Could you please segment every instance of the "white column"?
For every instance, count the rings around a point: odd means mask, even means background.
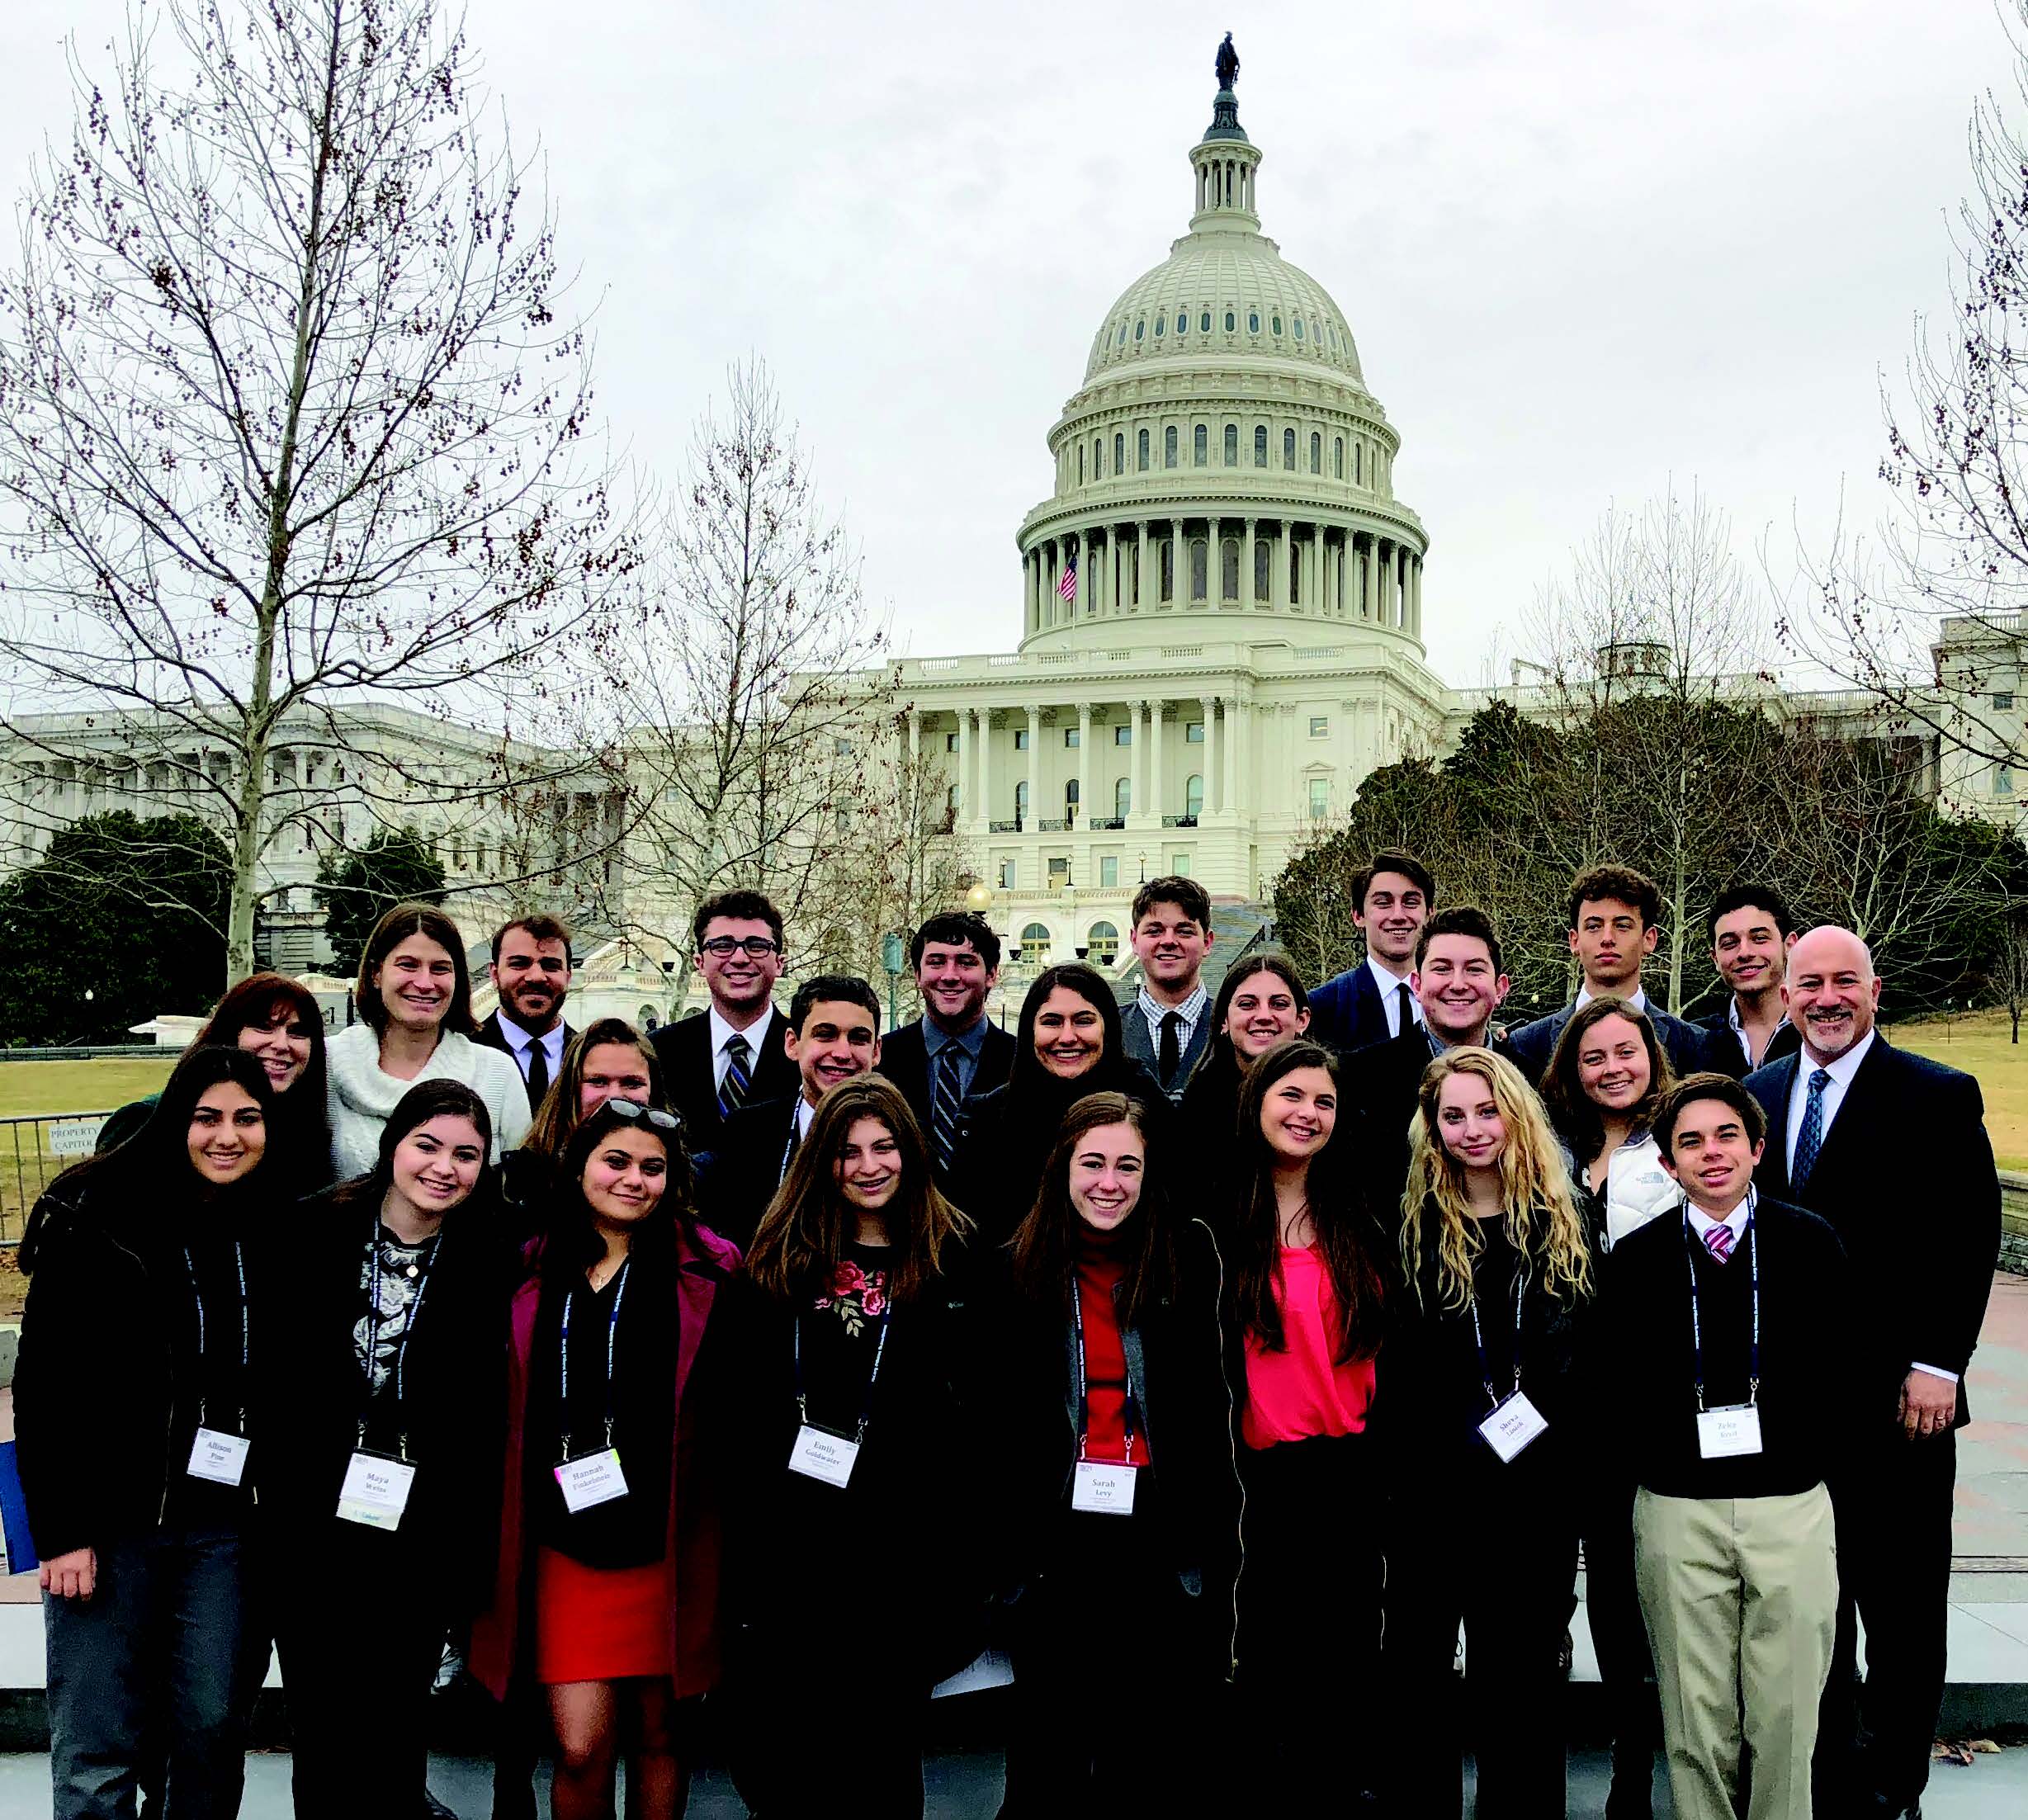
[[[1148,809],[1158,824],[1164,812],[1163,798],[1163,702],[1158,700],[1151,703],[1151,730],[1150,745],[1150,787]]]
[[[958,787],[957,820],[961,826],[972,819],[976,812],[975,792],[971,768],[971,710],[962,707],[957,711],[957,781]]]
[[[1412,570],[1412,605],[1413,610],[1412,632],[1419,641],[1422,636],[1422,625],[1424,558],[1419,554],[1413,558]]]
[[[1245,521],[1240,598],[1242,607],[1250,611],[1255,604],[1255,582],[1256,557],[1255,554],[1256,519],[1249,517]]]
[[[1041,787],[1041,707],[1031,702],[1026,708],[1028,741],[1029,828],[1023,831],[1030,831],[1045,818]]]
[[[1091,754],[1093,735],[1091,702],[1085,702],[1079,705],[1080,731],[1078,774],[1080,782],[1079,826],[1089,829],[1092,820],[1100,812],[1094,806],[1092,797],[1094,768]]]
[[[1135,814],[1144,814],[1147,809],[1148,797],[1146,756],[1149,736],[1146,723],[1147,702],[1142,700],[1132,703],[1134,714],[1130,769],[1131,811]]]
[[[1236,700],[1228,698],[1223,749],[1225,778],[1221,800],[1221,808],[1236,811],[1239,808],[1239,758],[1245,735],[1245,708]]]
[[[1190,603],[1188,551],[1184,541],[1184,521],[1181,518],[1171,519],[1172,581],[1170,608],[1179,612],[1186,609]]]
[[[991,735],[991,711],[989,707],[978,709],[978,738],[980,773],[980,819],[989,825],[995,817],[993,754]]]
[[[913,770],[919,759],[920,750],[921,715],[919,710],[911,707],[906,713],[906,742],[908,759]]]
[[[1204,731],[1203,778],[1203,809],[1206,815],[1226,806],[1218,772],[1217,758],[1217,697],[1208,697],[1199,699]]]
[[[1146,519],[1137,521],[1137,568],[1133,579],[1132,602],[1136,611],[1145,611],[1148,603],[1146,592],[1149,574],[1149,524]]]

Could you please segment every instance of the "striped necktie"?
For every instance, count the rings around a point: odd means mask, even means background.
[[[1707,1248],[1714,1260],[1722,1265],[1728,1260],[1733,1247],[1733,1236],[1730,1226],[1722,1222],[1709,1227],[1704,1235]]]
[[[736,1034],[729,1039],[722,1050],[727,1066],[718,1091],[718,1104],[722,1117],[730,1118],[745,1103],[751,1085],[750,1047],[744,1035]]]
[[[954,1158],[962,1094],[959,1071],[960,1048],[957,1042],[946,1041],[938,1055],[932,1107],[932,1137],[938,1172],[948,1177]]]

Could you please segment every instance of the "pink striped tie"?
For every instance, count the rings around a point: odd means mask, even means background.
[[[1728,1225],[1720,1222],[1709,1227],[1704,1235],[1708,1249],[1716,1261],[1721,1264],[1728,1262],[1733,1246],[1733,1235]]]

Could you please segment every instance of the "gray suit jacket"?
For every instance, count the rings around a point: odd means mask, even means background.
[[[1123,1048],[1127,1057],[1141,1062],[1161,1086],[1171,1103],[1179,1103],[1191,1073],[1209,1043],[1212,1006],[1208,1001],[1187,1042],[1180,1046],[1178,1066],[1172,1079],[1162,1082],[1158,1058],[1158,1046],[1136,1000],[1122,1005]]]

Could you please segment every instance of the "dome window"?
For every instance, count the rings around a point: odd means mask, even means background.
[[[1267,427],[1264,424],[1256,426],[1254,437],[1255,453],[1255,465],[1257,469],[1265,469],[1269,464]]]
[[[1156,319],[1154,332],[1157,338],[1162,338],[1165,333],[1167,320],[1165,314]]]
[[[1345,443],[1343,437],[1335,437],[1334,440],[1334,478],[1341,481],[1345,477]]]
[[[1304,325],[1302,319],[1298,318],[1293,320],[1294,338],[1298,343],[1305,339]]]
[[[1128,331],[1127,325],[1123,321],[1120,326],[1118,338],[1118,344],[1123,347],[1127,341]]]
[[[1144,428],[1137,432],[1137,463],[1138,470],[1144,472],[1149,470],[1151,461],[1149,430]]]
[[[1194,466],[1203,467],[1208,465],[1208,426],[1199,423],[1194,428]]]
[[[1164,449],[1165,455],[1164,466],[1165,469],[1175,469],[1178,466],[1179,433],[1176,426],[1171,425],[1165,428]]]
[[[1311,321],[1312,337],[1312,340],[1321,345],[1322,339],[1321,331],[1316,319],[1312,318]]]
[[[1230,333],[1236,330],[1236,314],[1229,309],[1225,314],[1224,321],[1225,332]]]
[[[1113,471],[1116,477],[1125,471],[1125,448],[1123,433],[1116,433],[1113,437]],[[1342,444],[1340,444],[1340,456],[1342,454]]]
[[[1283,441],[1283,468],[1288,471],[1295,471],[1297,466],[1297,442],[1296,432],[1292,428],[1285,428]]]
[[[1200,319],[1200,332],[1207,333],[1210,333],[1212,329],[1212,314],[1207,310],[1202,313]]]
[[[1277,314],[1271,319],[1272,334],[1277,338],[1283,333],[1283,319]]]
[[[1179,334],[1187,333],[1189,321],[1187,312],[1179,311],[1176,319],[1176,332]]]
[[[1135,325],[1134,331],[1135,342],[1138,343],[1143,339],[1146,328],[1145,320],[1137,320]]]
[[[1224,465],[1229,468],[1238,466],[1238,426],[1235,423],[1227,423],[1224,429]]]
[[[1309,469],[1313,475],[1321,475],[1321,433],[1313,432],[1310,437]]]
[[[1258,311],[1249,311],[1249,332],[1256,334],[1260,332],[1260,324]]]

